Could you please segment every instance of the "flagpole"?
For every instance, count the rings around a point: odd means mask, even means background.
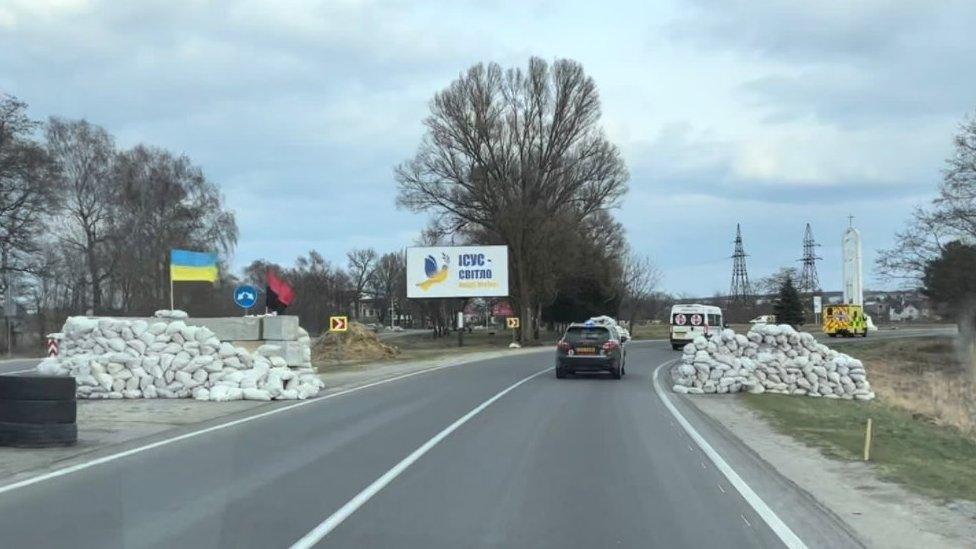
[[[174,283],[172,277],[172,272],[171,270],[170,277],[170,306],[171,304],[170,310],[174,310],[175,309],[174,298]]]

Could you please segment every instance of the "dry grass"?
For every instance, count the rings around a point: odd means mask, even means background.
[[[873,389],[886,404],[900,408],[912,413],[918,419],[929,420],[939,425],[954,427],[970,438],[976,439],[976,365],[972,348],[961,350],[954,340],[947,338],[920,338],[876,342],[850,349],[850,353],[865,362]]]
[[[347,361],[371,361],[395,358],[398,354],[397,349],[381,342],[374,332],[357,322],[350,322],[347,332],[337,333],[327,332],[313,343],[312,354],[314,361],[321,363]]]

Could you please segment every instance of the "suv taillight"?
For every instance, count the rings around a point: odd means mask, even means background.
[[[616,341],[610,340],[603,344],[602,349],[607,353],[611,352],[617,348],[619,347],[619,345]]]

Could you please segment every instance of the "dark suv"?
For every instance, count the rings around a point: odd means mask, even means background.
[[[557,345],[556,368],[556,378],[564,378],[568,373],[608,371],[614,379],[620,379],[625,373],[625,351],[622,339],[613,325],[598,325],[588,322],[580,324],[571,324]]]

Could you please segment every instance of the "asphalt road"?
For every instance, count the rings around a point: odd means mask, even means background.
[[[170,443],[25,486],[0,491],[0,547],[289,547],[359,496],[359,504],[318,543],[323,547],[782,547],[782,542],[679,426],[652,388],[651,375],[658,366],[678,356],[663,342],[629,344],[627,376],[618,381],[602,376],[557,380],[550,368],[553,356],[548,352],[487,360],[434,371],[297,406],[281,412]],[[679,410],[809,546],[852,546],[854,542],[833,518],[717,427],[698,415],[683,397],[671,396]],[[428,444],[429,450],[404,467],[401,460]],[[363,499],[363,490],[385,475],[387,482]]]
[[[26,359],[9,359],[0,361],[0,374],[24,373],[32,371],[36,366],[40,360],[35,358],[28,358]]]

